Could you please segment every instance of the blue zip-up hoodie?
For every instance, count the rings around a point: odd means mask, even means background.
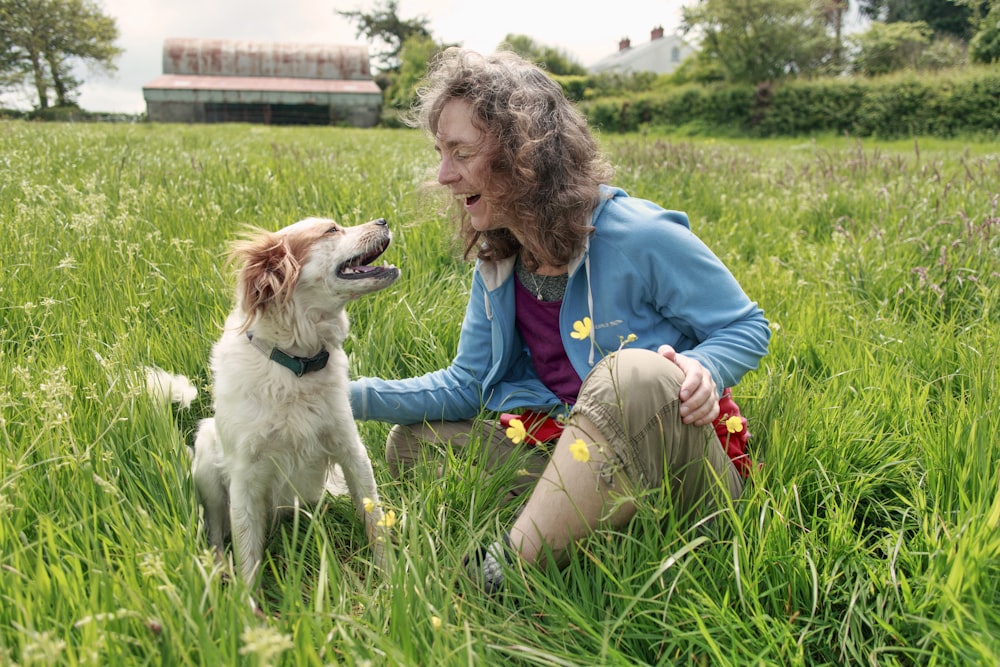
[[[687,215],[628,195],[620,189],[602,185],[600,202],[591,216],[594,229],[582,253],[568,265],[568,282],[560,312],[560,336],[573,366],[583,379],[599,359],[618,349],[631,333],[636,337],[628,346],[654,350],[664,343],[701,362],[712,375],[719,390],[736,385],[745,373],[756,368],[767,350],[771,331],[761,309],[749,298],[723,263],[691,232]],[[364,378],[351,382],[351,403],[355,418],[404,424],[472,419],[485,409],[499,412],[525,408],[548,411],[562,403],[536,376],[528,351],[515,326],[514,257],[496,262],[476,261],[470,296],[455,358],[449,367],[414,378],[395,380]],[[587,317],[592,321],[589,337],[579,340],[571,337],[575,324]]]

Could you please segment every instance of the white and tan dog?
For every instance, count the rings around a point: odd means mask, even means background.
[[[272,522],[280,511],[320,501],[328,473],[339,463],[358,514],[364,520],[377,562],[381,562],[383,545],[376,535],[381,512],[371,463],[358,432],[349,403],[347,357],[342,347],[350,328],[344,307],[349,301],[391,285],[401,274],[396,266],[371,264],[389,247],[391,236],[387,223],[381,219],[348,228],[326,219],[308,218],[273,233],[263,232],[234,245],[233,258],[239,266],[235,309],[228,316],[221,339],[213,346],[211,362],[214,390],[214,417],[200,421],[191,465],[196,488],[203,507],[208,541],[221,553],[226,536],[231,533],[240,575],[252,587],[262,560],[266,538]]]

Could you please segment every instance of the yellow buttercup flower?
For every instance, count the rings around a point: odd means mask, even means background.
[[[578,438],[570,446],[570,451],[574,459],[580,462],[586,462],[590,460],[590,454],[588,446],[583,440]]]
[[[734,415],[725,420],[725,423],[728,433],[737,433],[743,431],[743,426],[741,418],[737,415]]]
[[[619,349],[623,348],[627,345],[636,341],[638,337],[635,333],[630,333],[626,336],[619,336]]]
[[[442,624],[442,620],[437,616],[433,616],[430,618],[433,629],[437,630],[441,628]]]
[[[394,510],[388,510],[378,522],[376,522],[376,526],[386,528],[391,528],[395,525],[396,521],[396,515]]]
[[[362,500],[363,507],[365,512],[371,514],[374,510],[375,505],[373,500],[368,497],[364,497]]]
[[[570,333],[571,337],[578,340],[584,340],[590,337],[592,326],[592,321],[590,317],[584,317],[584,318],[573,323],[573,327],[574,331]]]
[[[506,430],[506,436],[515,444],[520,443],[526,437],[526,430],[523,423],[520,419],[513,419],[509,421],[509,426]]]

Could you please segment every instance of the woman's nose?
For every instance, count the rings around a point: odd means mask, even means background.
[[[438,179],[439,183],[443,185],[447,185],[455,182],[459,180],[459,176],[451,160],[447,157],[443,157],[439,166]]]

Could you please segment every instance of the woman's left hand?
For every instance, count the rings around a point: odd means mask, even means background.
[[[719,414],[719,401],[715,383],[711,375],[700,362],[695,359],[676,352],[671,345],[661,345],[657,352],[677,365],[683,373],[684,377],[679,394],[681,402],[679,413],[684,423],[699,426],[712,424]]]

